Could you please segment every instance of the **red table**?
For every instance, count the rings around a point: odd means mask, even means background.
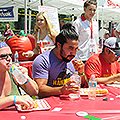
[[[66,96],[62,96],[58,97],[52,96],[44,99],[50,104],[51,108],[50,110],[40,111],[24,112],[20,112],[16,111],[15,107],[6,108],[6,109],[0,111],[0,120],[21,120],[21,117],[25,117],[25,120],[63,120],[87,120],[86,118],[77,116],[76,113],[76,112],[80,111],[84,111],[88,113],[90,115],[103,120],[120,120],[120,98],[115,98],[117,97],[115,96],[120,94],[120,88],[115,88],[102,85],[99,87],[103,88],[107,88],[109,92],[107,96],[99,97],[98,96],[94,102],[94,100],[90,100],[86,97],[88,96],[80,96],[82,97],[78,100],[72,101],[68,98]],[[52,111],[55,107],[62,108],[62,110],[60,111],[55,111],[57,112]],[[108,99],[108,101],[103,101],[103,97],[107,97]],[[110,98],[114,98],[114,100],[110,100]]]
[[[25,61],[23,62],[19,62],[19,65],[27,68],[28,69],[28,73],[29,77],[31,77],[33,79],[32,69],[33,61]]]

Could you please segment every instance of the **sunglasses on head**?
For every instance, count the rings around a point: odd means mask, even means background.
[[[14,54],[1,54],[0,57],[3,58],[7,59],[9,55],[12,59],[13,55]]]

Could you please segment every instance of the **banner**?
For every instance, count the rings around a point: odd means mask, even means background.
[[[0,22],[14,21],[18,21],[18,8],[14,6],[10,6],[12,7],[0,7]]]
[[[108,7],[109,6],[110,6],[114,8],[120,8],[120,2],[118,1],[119,2],[118,4],[115,0],[115,3],[114,0],[107,0]]]
[[[52,24],[53,24],[53,28],[57,31],[58,34],[60,32],[60,28],[58,19],[58,15],[57,8],[50,7],[44,6],[38,6],[39,13],[40,12],[46,12],[48,15],[50,19]]]

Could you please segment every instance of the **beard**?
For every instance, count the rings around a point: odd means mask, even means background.
[[[61,46],[60,55],[61,56],[63,61],[66,62],[66,63],[72,61],[66,58],[71,57],[75,58],[74,57],[76,56],[72,55],[68,55],[67,57],[63,57],[63,55],[62,55],[64,52],[62,48]]]

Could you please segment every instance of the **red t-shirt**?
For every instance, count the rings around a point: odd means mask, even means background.
[[[94,55],[87,60],[85,64],[85,73],[88,79],[90,79],[91,75],[94,74],[96,78],[97,77],[106,77],[114,75],[118,73],[120,73],[120,65],[118,61],[116,61],[113,63],[109,64],[103,59],[102,54],[96,54]]]

